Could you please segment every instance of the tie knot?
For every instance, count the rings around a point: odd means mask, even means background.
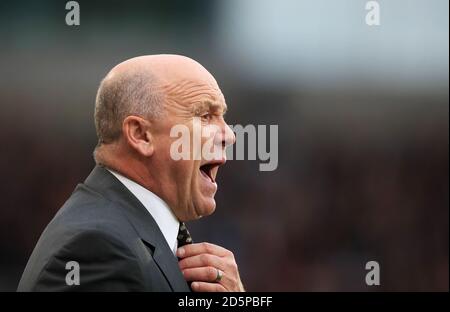
[[[192,238],[184,222],[180,222],[179,230],[177,238],[178,243],[178,247],[182,247],[182,246],[193,243],[193,242]]]

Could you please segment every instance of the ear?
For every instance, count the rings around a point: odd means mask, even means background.
[[[125,140],[133,149],[143,156],[148,157],[152,156],[154,150],[154,146],[150,129],[150,122],[140,117],[136,116],[127,116],[124,120],[122,124],[122,133]]]

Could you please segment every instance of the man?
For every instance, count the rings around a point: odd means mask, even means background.
[[[28,262],[18,287],[20,291],[244,291],[232,252],[216,245],[207,243],[193,243],[184,222],[209,215],[215,210],[216,176],[219,168],[226,160],[224,156],[211,158],[193,157],[196,152],[192,149],[187,159],[175,160],[170,146],[178,139],[171,135],[171,129],[181,125],[189,129],[189,138],[193,140],[193,119],[199,120],[202,129],[209,129],[210,137],[201,137],[201,146],[212,141],[215,148],[223,152],[225,147],[234,143],[234,134],[225,122],[223,116],[227,108],[224,98],[215,80],[209,72],[198,63],[186,57],[174,55],[154,55],[134,58],[121,63],[111,70],[101,83],[97,94],[95,110],[95,123],[99,142],[94,153],[97,165],[83,184],[79,185],[42,234]]]

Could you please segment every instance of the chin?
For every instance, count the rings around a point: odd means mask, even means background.
[[[214,198],[209,198],[202,200],[202,202],[198,205],[195,206],[197,207],[196,211],[200,218],[201,217],[208,216],[214,213],[216,207],[216,203]]]

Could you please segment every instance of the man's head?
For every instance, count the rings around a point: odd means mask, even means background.
[[[113,68],[102,81],[97,94],[95,110],[95,122],[99,143],[95,152],[95,161],[119,172],[150,190],[166,201],[180,221],[192,220],[212,213],[215,208],[214,196],[217,189],[215,181],[218,167],[225,162],[225,157],[208,161],[203,157],[195,158],[193,124],[194,117],[200,121],[202,133],[209,132],[209,142],[213,142],[215,148],[222,151],[235,140],[234,134],[224,121],[223,116],[227,107],[223,96],[213,76],[200,64],[186,57],[175,55],[153,55],[133,58],[122,63]],[[171,153],[171,145],[178,139],[170,136],[171,130],[178,125],[182,125],[189,129],[190,145],[190,159],[174,160]],[[201,137],[201,146],[206,144],[208,137]]]

